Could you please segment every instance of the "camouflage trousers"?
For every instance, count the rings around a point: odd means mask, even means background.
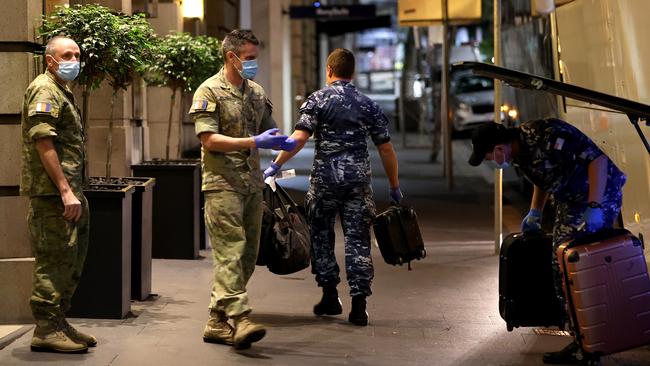
[[[77,195],[82,204],[82,215],[77,223],[66,220],[62,215],[64,210],[62,201],[60,196],[31,197],[29,203],[28,224],[32,249],[35,259],[32,293],[30,303],[34,318],[38,320],[49,320],[61,317],[70,309],[71,299],[79,282],[87,252],[89,236],[89,214],[88,203],[83,195]]]
[[[262,195],[261,191],[246,195],[231,191],[207,191],[205,195],[205,220],[212,247],[214,275],[210,306],[211,310],[225,313],[230,318],[250,311],[246,286],[254,271],[258,253],[261,230],[262,202]]]
[[[371,285],[374,275],[374,270],[371,255],[370,228],[375,215],[375,208],[372,189],[369,184],[356,184],[358,185],[328,187],[317,185],[311,185],[306,197],[305,203],[310,227],[311,241],[311,257],[312,271],[316,276],[316,281],[320,287],[335,286],[340,283],[339,270],[334,251],[335,239],[335,218],[339,214],[344,235],[345,255],[345,265],[351,296],[360,295],[371,296]]]
[[[553,266],[556,294],[560,300],[560,304],[565,304],[565,300],[562,285],[562,278],[555,250],[563,243],[576,237],[584,223],[584,212],[588,206],[586,198],[584,196],[583,199],[574,201],[556,201],[556,210],[555,221],[553,229]],[[605,228],[612,228],[618,217],[622,206],[622,186],[617,185],[613,187],[607,187],[601,205],[604,212],[604,216]]]

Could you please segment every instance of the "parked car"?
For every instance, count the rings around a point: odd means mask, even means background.
[[[493,79],[474,75],[467,72],[458,72],[451,75],[450,100],[453,126],[454,132],[461,132],[478,126],[483,123],[494,121],[494,84]]]

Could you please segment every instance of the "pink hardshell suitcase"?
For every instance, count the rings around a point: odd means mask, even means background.
[[[611,229],[564,243],[557,248],[557,255],[562,273],[564,291],[578,340],[585,356],[592,359],[600,356],[623,351],[650,343],[650,280],[644,255],[642,242],[625,229]]]

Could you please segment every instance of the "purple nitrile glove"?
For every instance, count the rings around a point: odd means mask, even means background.
[[[391,188],[389,193],[390,201],[390,202],[395,204],[399,204],[403,198],[403,195],[399,187],[394,187],[396,188]]]
[[[276,162],[272,162],[270,166],[264,171],[264,180],[270,176],[274,176],[278,173],[281,168],[281,165],[277,164]]]
[[[585,227],[586,232],[595,232],[603,228],[605,224],[604,216],[604,212],[602,208],[598,207],[588,207],[585,211],[584,215]]]
[[[521,225],[521,229],[523,233],[530,232],[541,231],[541,227],[542,213],[539,209],[531,209],[527,215],[524,218]]]
[[[297,141],[290,137],[289,137],[279,146],[281,150],[288,151],[293,151],[297,144]]]
[[[277,128],[273,128],[268,130],[267,130],[260,134],[253,137],[256,147],[259,148],[271,149],[276,148],[282,145],[286,141],[288,137],[285,135],[275,135],[280,130]]]

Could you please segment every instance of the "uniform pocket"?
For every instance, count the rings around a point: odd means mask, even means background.
[[[52,253],[61,251],[71,247],[75,246],[77,242],[76,237],[76,224],[73,223],[67,220],[62,216],[48,216],[44,217],[38,218],[35,221],[37,233],[33,236],[38,239],[34,244],[34,248],[37,252],[44,253]]]

